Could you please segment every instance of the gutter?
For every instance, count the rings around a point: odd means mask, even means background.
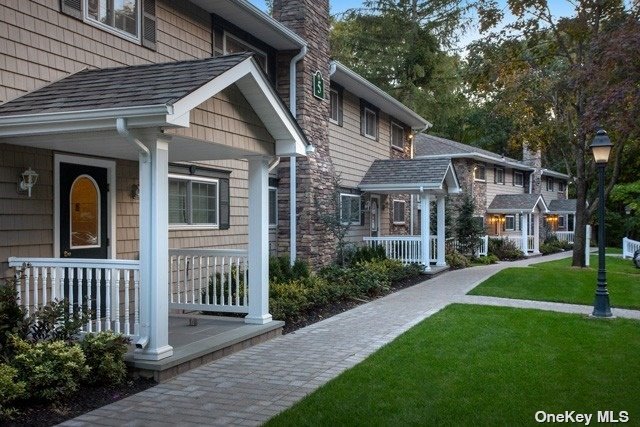
[[[150,150],[139,140],[132,135],[127,127],[126,123],[126,119],[119,117],[116,120],[116,127],[118,134],[131,144],[142,155],[144,163],[148,163],[151,157]]]

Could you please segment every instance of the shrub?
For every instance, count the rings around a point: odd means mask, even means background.
[[[275,319],[289,321],[296,318],[309,307],[309,302],[306,289],[302,281],[295,280],[288,282],[276,282],[271,284],[270,289],[270,306],[271,314]]]
[[[10,342],[11,335],[19,333],[22,327],[25,316],[25,312],[18,303],[17,294],[11,281],[2,281],[0,284],[0,354],[5,357],[9,357],[11,353]]]
[[[278,257],[270,257],[269,262],[269,278],[270,282],[278,282],[282,283],[294,280],[306,279],[310,277],[310,269],[308,263],[301,259],[297,259],[291,267],[289,256],[280,256]]]
[[[11,366],[6,364],[0,364],[0,419],[9,419],[15,414],[16,410],[11,406],[13,402],[27,396],[26,395],[26,386],[25,382],[17,380],[18,370]]]
[[[494,264],[498,262],[499,261],[498,257],[493,254],[489,254],[488,256],[484,256],[476,258],[473,259],[473,262],[486,265]]]
[[[52,401],[69,395],[78,389],[79,383],[85,378],[89,371],[89,367],[85,364],[85,357],[79,344],[68,344],[63,341],[42,341],[31,344],[15,336],[12,343],[16,351],[12,364],[17,369],[19,380],[26,382],[27,390],[32,397]]]
[[[387,259],[386,253],[384,247],[380,245],[375,245],[370,247],[366,246],[359,247],[352,252],[349,256],[348,265],[351,265],[363,262],[378,261],[382,261]]]
[[[466,268],[470,266],[470,262],[468,258],[456,251],[450,251],[445,254],[445,259],[447,263],[451,269],[459,269]]]
[[[539,249],[542,254],[545,255],[561,252],[564,250],[557,244],[547,243],[543,243],[540,247]]]
[[[60,340],[69,342],[78,335],[82,326],[91,320],[90,312],[86,309],[74,309],[70,314],[70,304],[65,300],[51,301],[29,316],[23,323],[21,338],[31,342],[50,341]]]
[[[127,371],[124,359],[130,339],[120,334],[109,331],[93,334],[87,334],[79,344],[85,356],[87,363],[91,370],[91,374],[87,378],[88,383],[118,384],[122,383],[126,376]]]
[[[350,268],[348,270],[354,285],[359,292],[361,296],[375,296],[390,289],[391,282],[389,278],[388,269],[386,265],[380,262],[372,261],[368,262],[361,262]]]
[[[489,241],[488,250],[489,254],[495,255],[498,259],[503,261],[508,260],[516,260],[524,258],[523,252],[516,247],[515,242],[507,239],[497,238],[490,238]]]

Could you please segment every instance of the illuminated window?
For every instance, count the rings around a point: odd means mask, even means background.
[[[70,194],[70,232],[71,249],[96,247],[100,247],[100,214],[99,210],[100,196],[100,192],[96,182],[90,177],[86,175],[80,175],[74,182],[71,187]]]

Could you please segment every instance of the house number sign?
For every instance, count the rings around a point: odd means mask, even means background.
[[[313,93],[316,98],[323,99],[325,98],[324,85],[324,81],[321,73],[318,69],[316,72],[313,77]]]

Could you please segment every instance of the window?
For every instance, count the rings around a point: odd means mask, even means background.
[[[405,224],[405,212],[406,202],[401,200],[393,200],[393,223],[396,224]]]
[[[503,168],[499,168],[498,167],[494,168],[494,183],[499,184],[504,184],[505,182],[504,176],[505,172]]]
[[[195,225],[218,226],[218,221],[219,205],[218,180],[205,178],[195,178],[187,176],[173,175],[169,175],[169,223],[172,225]]]
[[[554,191],[554,182],[553,178],[549,177],[547,179],[546,190],[549,191]]]
[[[473,221],[477,223],[479,227],[483,230],[485,229],[485,222],[484,224],[485,219],[484,216],[474,216],[473,219]]]
[[[558,218],[558,228],[564,230],[565,228],[565,216],[563,215],[559,215]]]
[[[404,128],[396,123],[391,123],[391,143],[393,147],[403,150],[404,148],[404,138],[405,140],[404,132]]]
[[[342,109],[342,98],[340,93],[337,89],[331,88],[330,91],[330,121],[338,125],[342,125],[342,120],[341,115]]]
[[[254,52],[254,58],[266,72],[268,70],[267,57],[266,53],[243,41],[230,34],[225,32],[224,35],[224,53],[229,54],[243,52]]]
[[[513,185],[516,186],[524,186],[524,175],[523,173],[518,171],[514,171],[513,174]]]
[[[70,205],[69,209],[70,213],[70,249],[100,247],[100,191],[97,184],[93,178],[87,175],[80,175],[73,183],[71,187],[69,199]]]
[[[485,181],[486,179],[486,169],[484,165],[476,165],[474,168],[474,180],[479,181]]]
[[[136,41],[140,40],[140,15],[139,0],[85,0],[85,20]]]
[[[364,107],[364,115],[363,131],[364,135],[370,138],[377,139],[377,113],[371,109]]]
[[[513,231],[517,228],[516,227],[515,215],[506,215],[505,218],[505,231]]]
[[[273,187],[269,187],[269,227],[273,227],[277,226],[278,219],[277,204],[277,188]]]
[[[351,224],[360,224],[361,215],[360,196],[351,194],[340,194],[340,217],[342,225]]]
[[[566,189],[566,185],[565,181],[559,181],[558,184],[558,191],[560,192],[564,192]]]

